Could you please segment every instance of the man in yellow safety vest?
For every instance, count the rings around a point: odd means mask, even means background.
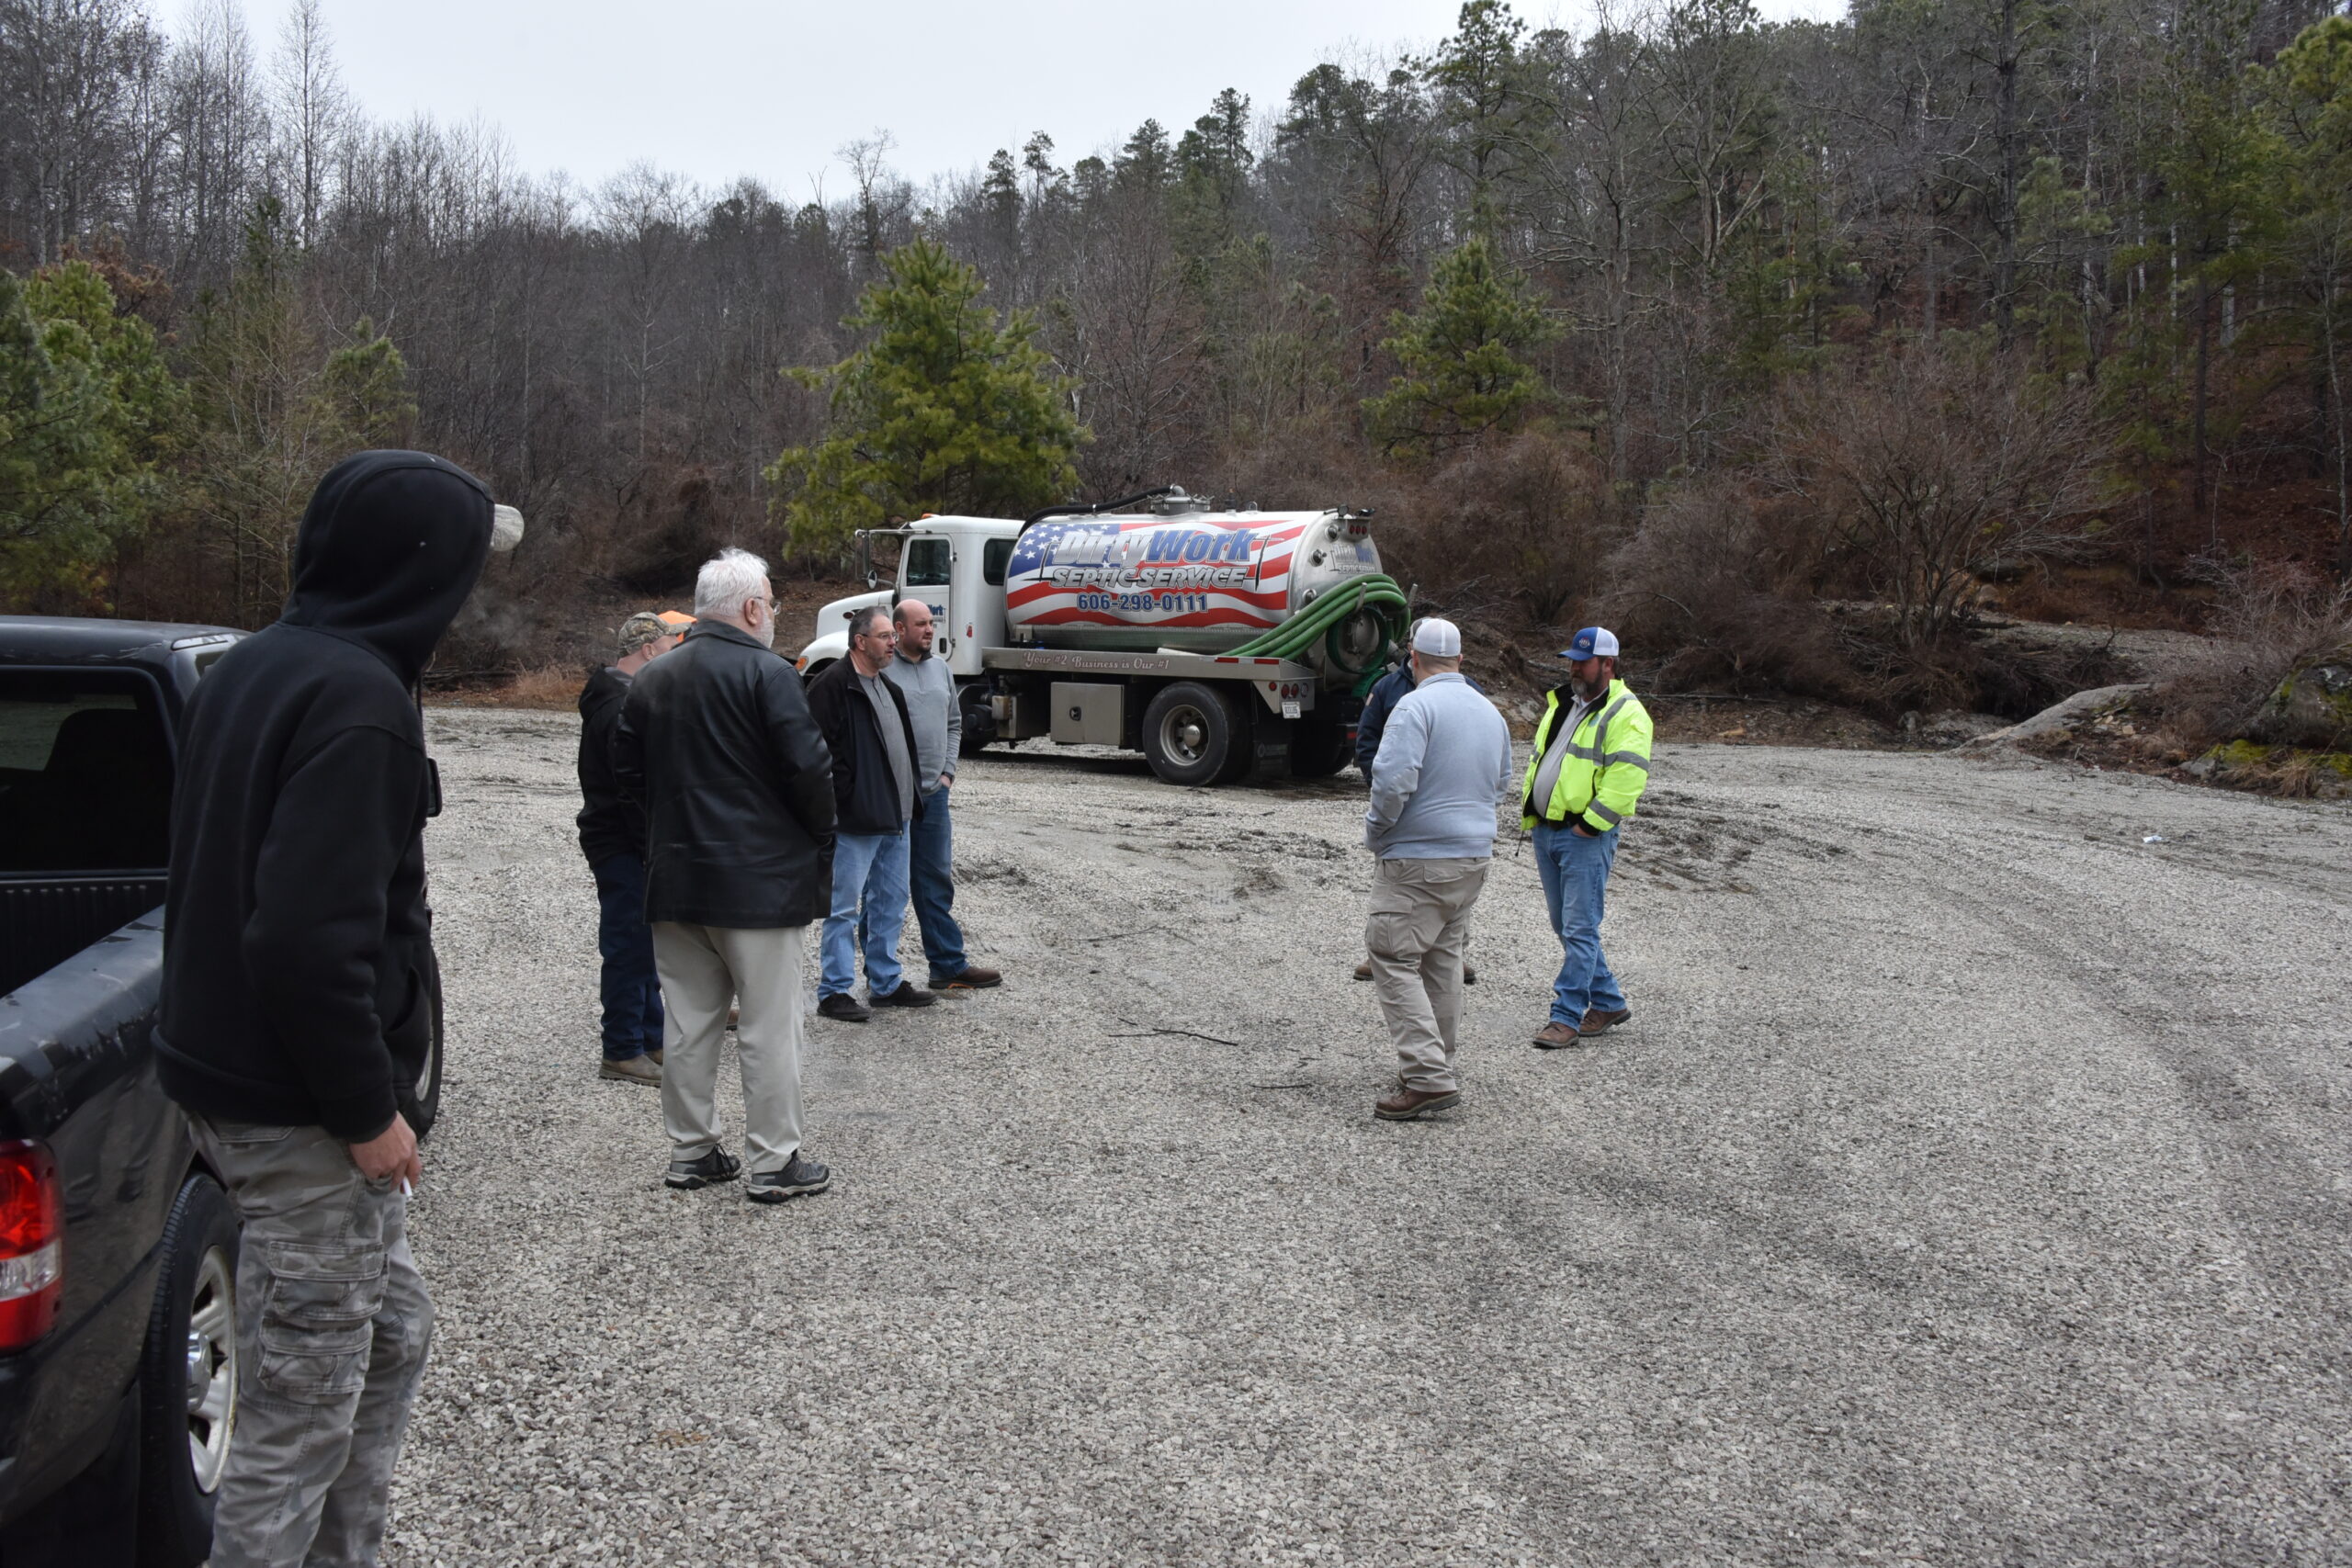
[[[1606,884],[1616,852],[1621,825],[1634,815],[1649,773],[1653,732],[1651,716],[1616,673],[1620,642],[1611,631],[1597,626],[1581,629],[1559,657],[1572,661],[1568,679],[1549,694],[1522,788],[1522,827],[1532,830],[1550,919],[1565,951],[1548,1021],[1532,1041],[1540,1049],[1558,1049],[1596,1038],[1633,1016],[1599,942]]]

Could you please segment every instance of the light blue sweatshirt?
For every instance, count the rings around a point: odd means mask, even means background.
[[[1398,703],[1390,715],[1373,767],[1370,804],[1365,816],[1365,841],[1380,859],[1473,859],[1491,856],[1499,804],[1514,803],[1519,783],[1508,725],[1495,706],[1456,671],[1430,675]]]

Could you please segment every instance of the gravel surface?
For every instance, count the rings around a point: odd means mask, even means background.
[[[805,1069],[811,1152],[837,1170],[830,1195],[763,1209],[731,1188],[670,1193],[655,1093],[597,1080],[593,886],[571,841],[573,724],[560,715],[436,711],[431,728],[450,805],[429,836],[451,1032],[444,1121],[428,1147],[413,1231],[440,1308],[438,1339],[395,1491],[394,1564],[2340,1562],[2352,1532],[2346,1242],[2352,1202],[2352,814],[2018,761],[1670,746],[1618,864],[1608,939],[1637,1019],[1592,1050],[1532,1052],[1556,958],[1529,852],[1504,849],[1476,917],[1461,1111],[1405,1126],[1368,1115],[1392,1075],[1370,987],[1353,984],[1367,878],[1353,780],[1209,792],[1170,789],[1129,760],[1001,750],[967,766],[959,799],[961,901],[976,958],[1009,971],[1002,990],[859,1026],[813,1021]]]

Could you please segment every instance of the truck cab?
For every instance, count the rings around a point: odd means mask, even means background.
[[[934,650],[960,682],[984,674],[984,652],[1007,643],[1004,583],[1021,524],[1016,520],[958,516],[929,516],[905,526],[861,532],[858,545],[869,583],[876,581],[870,552],[875,538],[895,538],[901,545],[895,587],[876,589],[829,603],[818,612],[816,635],[795,661],[806,678],[846,655],[848,615],[869,605],[888,608],[903,598],[919,598],[931,608],[938,627]]]

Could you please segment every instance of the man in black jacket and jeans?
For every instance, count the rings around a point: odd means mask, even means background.
[[[932,1005],[933,994],[903,978],[898,951],[910,896],[909,823],[922,811],[914,731],[904,694],[884,673],[897,649],[890,614],[876,605],[852,615],[848,654],[810,682],[809,706],[830,747],[839,830],[834,852],[832,897],[822,935],[819,1010],[822,1016],[846,1021],[867,1021],[872,1011],[852,995],[860,943],[861,911],[865,965],[872,1006],[921,1007]]]
[[[681,645],[639,673],[623,704],[611,753],[617,783],[648,809],[647,910],[671,1036],[663,1066],[662,1109],[673,1151],[665,1183],[687,1190],[734,1179],[743,1168],[719,1145],[715,1106],[716,1074],[730,1002],[741,1002],[738,1043],[746,1110],[747,1197],[766,1203],[824,1190],[831,1173],[803,1154],[799,1069],[802,959],[807,924],[827,908],[834,816],[831,760],[793,667],[773,652],[775,602],[764,562],[731,547],[703,566],[697,579],[694,625]]]
[[[293,591],[277,622],[231,649],[201,681],[185,715],[175,795],[161,1017],[153,1043],[163,1089],[182,1105],[242,1216],[237,1431],[218,1495],[212,1562],[219,1568],[374,1563],[383,1535],[386,1495],[429,1342],[433,1308],[405,1237],[406,1192],[420,1177],[418,1081],[433,1045],[437,980],[424,890],[423,825],[438,803],[413,688],[481,570],[492,543],[493,502],[481,483],[440,457],[379,450],[340,463],[319,484],[297,533]]]
[[[662,1081],[663,1012],[650,931],[644,918],[646,829],[644,807],[623,792],[613,775],[610,750],[622,703],[637,675],[649,662],[675,646],[692,617],[670,617],[650,611],[632,615],[619,628],[617,660],[592,674],[579,697],[582,728],[577,770],[584,806],[576,817],[580,843],[595,882],[600,908],[598,942],[601,961],[602,1078],[657,1085]]]

